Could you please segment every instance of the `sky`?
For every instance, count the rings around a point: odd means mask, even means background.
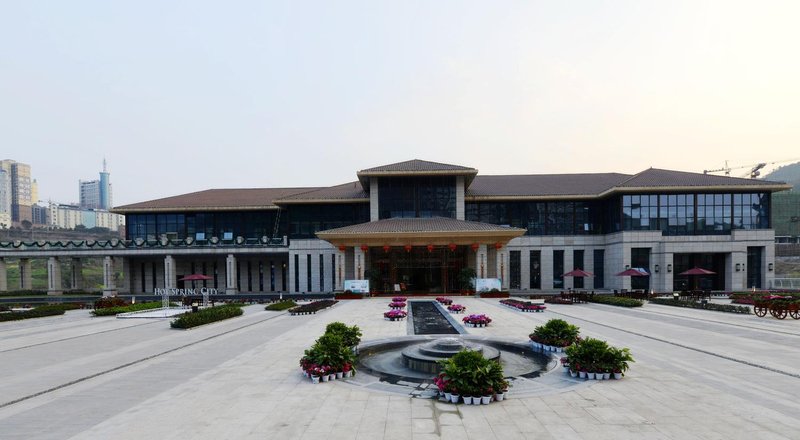
[[[0,16],[0,156],[30,164],[43,201],[73,202],[78,200],[78,181],[96,179],[106,158],[117,206],[211,188],[325,186],[354,181],[358,170],[417,158],[478,168],[480,175],[609,172],[635,173],[651,167],[693,171],[768,162],[800,159],[800,25],[800,2],[794,1],[447,1],[169,1],[5,1]],[[743,167],[731,175],[747,174]]]

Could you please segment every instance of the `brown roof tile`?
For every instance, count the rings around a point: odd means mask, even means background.
[[[534,197],[557,196],[595,196],[609,189],[631,177],[630,175],[615,173],[598,173],[596,174],[560,174],[538,175],[504,175],[476,176],[466,194],[466,198],[499,197]]]
[[[756,179],[740,178],[688,172],[651,168],[635,175],[617,185],[620,189],[629,188],[660,187],[719,187],[736,186],[759,187],[780,185],[782,182],[775,182]]]
[[[467,221],[441,217],[431,218],[394,218],[368,222],[319,232],[323,234],[355,234],[386,233],[413,233],[436,232],[485,232],[508,231],[524,231],[524,229],[507,227],[484,223]]]
[[[276,199],[307,191],[313,190],[318,188],[242,188],[238,189],[212,189],[116,207],[112,211],[120,213],[136,212],[216,210],[239,210],[272,209],[276,208],[273,202]]]
[[[370,168],[359,171],[359,174],[366,173],[370,174],[387,172],[391,173],[400,172],[423,172],[452,171],[478,172],[473,168],[420,160],[415,159],[407,161]]]
[[[335,186],[308,191],[288,196],[275,200],[276,204],[291,203],[308,203],[316,201],[328,201],[333,202],[340,201],[369,200],[369,196],[364,190],[360,182],[356,181]]]

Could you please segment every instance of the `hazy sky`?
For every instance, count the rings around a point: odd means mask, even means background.
[[[520,174],[613,171],[635,173],[650,166],[693,171],[721,167],[726,158],[732,165],[800,158],[800,1],[587,1],[368,1],[358,2],[180,1],[57,1],[5,1],[0,11],[0,157],[30,163],[42,198],[66,202],[78,200],[78,179],[96,179],[104,156],[108,161],[117,206],[213,187],[327,186],[354,180],[356,170],[416,158],[476,167],[483,174]]]

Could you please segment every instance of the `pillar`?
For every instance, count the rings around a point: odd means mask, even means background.
[[[71,258],[70,271],[70,288],[73,290],[79,290],[83,288],[82,264],[82,260],[79,258]]]
[[[366,262],[366,256],[365,252],[361,250],[360,246],[354,246],[354,257],[355,279],[362,280],[364,279],[364,274]]]
[[[235,256],[232,254],[228,254],[226,261],[226,285],[225,294],[237,294],[237,262]]]
[[[488,276],[487,257],[488,253],[487,249],[487,245],[481,244],[478,249],[476,253],[476,270],[477,278],[487,278]]]
[[[166,289],[175,288],[176,286],[176,271],[174,258],[170,254],[164,258],[164,286]]]
[[[116,296],[117,292],[116,289],[114,263],[114,259],[110,256],[105,256],[103,262],[103,278],[104,282],[103,295],[104,297],[111,296]]]
[[[7,281],[7,267],[4,258],[0,258],[0,292],[4,292],[8,290]]]
[[[133,282],[132,278],[133,274],[131,266],[131,258],[127,258],[123,257],[122,264],[122,286],[120,286],[121,292],[129,294],[132,293]]]
[[[63,294],[62,286],[61,269],[60,260],[56,257],[50,257],[47,262],[47,267],[48,289],[47,291],[48,295],[58,295]]]
[[[24,258],[19,260],[20,282],[20,286],[21,290],[32,290],[32,279],[31,264],[30,259]]]
[[[334,286],[334,290],[344,290],[345,268],[345,256],[343,251],[337,249],[335,252],[335,269],[336,285]]]

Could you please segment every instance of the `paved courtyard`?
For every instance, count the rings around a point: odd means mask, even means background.
[[[553,305],[544,313],[520,313],[502,306],[494,299],[458,298],[471,312],[488,314],[495,320],[488,328],[469,328],[467,332],[525,341],[535,326],[557,316],[580,326],[583,335],[601,338],[613,345],[630,347],[636,362],[623,380],[591,382],[565,380],[561,371],[548,372],[542,380],[567,385],[513,390],[508,400],[484,406],[452,405],[390,392],[373,391],[355,383],[337,382],[314,385],[300,375],[297,360],[331,320],[361,326],[365,340],[407,335],[407,323],[384,321],[387,299],[345,301],[317,315],[297,316],[263,310],[263,306],[249,306],[242,317],[187,331],[170,330],[167,320],[91,318],[88,311],[70,311],[64,316],[0,324],[0,439],[10,439],[462,439],[799,439],[800,429],[800,322],[649,305],[632,310],[600,305]]]

